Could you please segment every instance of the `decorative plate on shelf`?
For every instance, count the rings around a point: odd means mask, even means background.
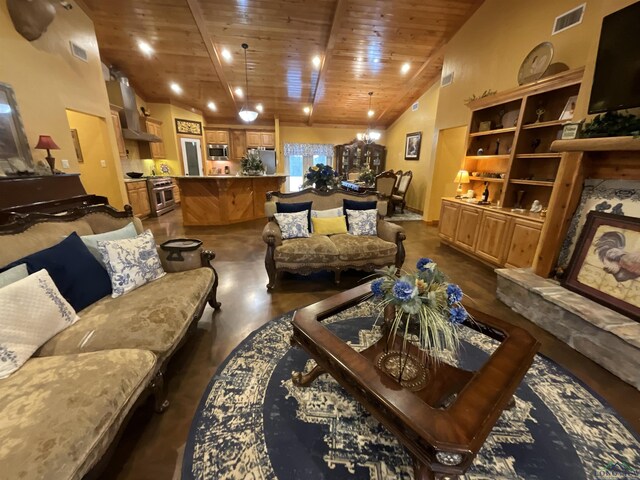
[[[516,126],[520,111],[521,110],[513,110],[505,113],[501,118],[501,123],[503,127],[504,128],[508,128]]]
[[[518,75],[518,81],[519,85],[530,83],[538,80],[542,77],[552,61],[554,51],[553,46],[550,42],[543,42],[533,48],[531,52],[526,56],[521,65]]]

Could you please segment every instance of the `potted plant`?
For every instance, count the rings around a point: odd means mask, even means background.
[[[265,167],[257,151],[255,150],[250,150],[243,157],[241,161],[241,169],[242,175],[255,176],[264,175]]]
[[[314,166],[310,167],[308,172],[305,176],[305,179],[303,183],[303,187],[307,187],[314,186],[316,189],[325,191],[335,187],[338,185],[338,174],[331,166],[319,163]]]
[[[423,388],[427,380],[427,359],[437,363],[447,351],[456,354],[459,342],[457,329],[469,316],[461,302],[463,293],[459,286],[448,282],[445,276],[430,258],[421,258],[416,265],[417,270],[413,273],[401,272],[393,266],[378,271],[382,275],[371,283],[371,290],[380,312],[380,317],[384,317],[383,334],[387,336],[387,346],[377,359],[378,367],[393,377],[406,388],[417,389]],[[408,342],[411,334],[417,336],[417,348],[425,354],[419,358],[411,354]],[[396,336],[401,337],[402,341],[399,345]]]

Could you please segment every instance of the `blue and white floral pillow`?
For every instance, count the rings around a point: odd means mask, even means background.
[[[377,236],[377,217],[378,213],[377,209],[365,210],[352,210],[346,209],[350,234],[360,236]]]
[[[43,269],[0,289],[0,378],[5,378],[17,370],[32,356],[34,352],[55,335],[77,321],[78,317],[74,309],[61,294],[47,271]]]
[[[308,222],[308,210],[292,213],[275,213],[274,216],[282,232],[282,239],[301,238],[309,237]]]
[[[141,286],[165,275],[159,256],[156,249],[156,245],[153,235],[149,229],[135,238],[109,241],[98,241],[97,246],[111,280],[112,288],[112,297],[116,298]]]

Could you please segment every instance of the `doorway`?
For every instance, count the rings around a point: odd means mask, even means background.
[[[183,164],[185,176],[203,176],[203,162],[201,144],[200,139],[184,137],[181,137],[180,139]]]

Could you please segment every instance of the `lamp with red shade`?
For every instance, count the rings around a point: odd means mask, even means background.
[[[50,150],[56,150],[60,149],[54,141],[51,136],[45,135],[40,135],[37,145],[36,144],[35,149],[47,149],[47,155],[45,158],[51,169],[51,173],[55,173],[55,158],[50,155]]]

